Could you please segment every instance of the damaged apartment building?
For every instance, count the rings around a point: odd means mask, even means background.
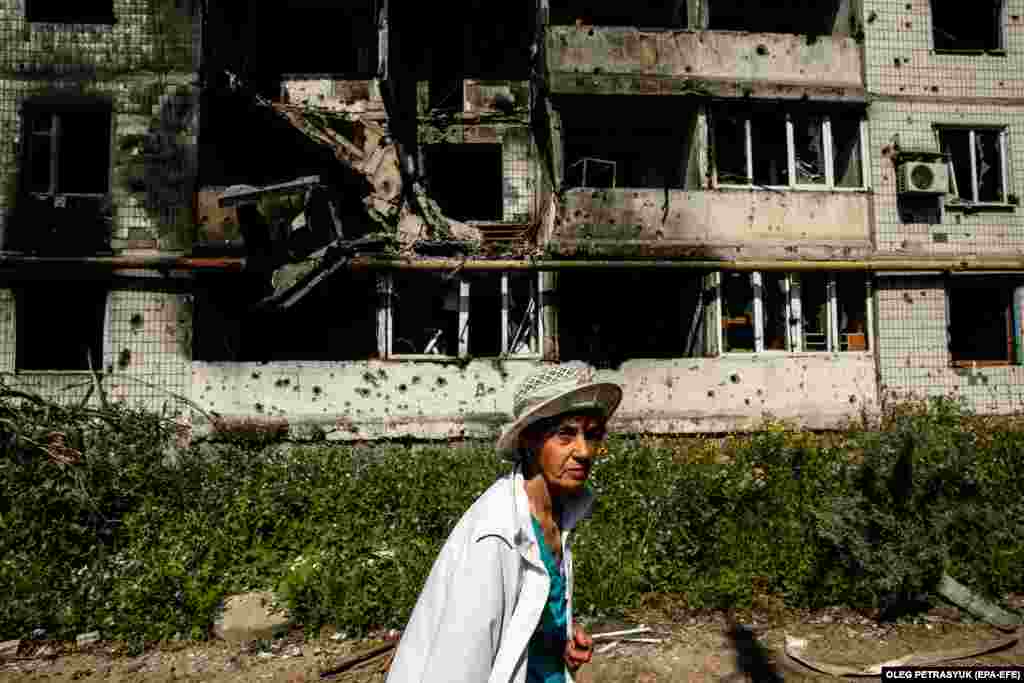
[[[637,432],[717,432],[754,427],[769,416],[825,429],[876,414],[887,401],[931,395],[957,395],[979,412],[1016,412],[1024,398],[1024,235],[1014,170],[1024,166],[1024,0],[987,1],[968,13],[949,0],[683,0],[631,3],[530,0],[500,4],[460,0],[445,13],[393,0],[293,0],[279,4],[192,0],[0,0],[0,367],[5,383],[73,401],[112,399],[285,430],[295,438],[491,436],[507,418],[515,383],[541,363],[578,360],[625,384],[616,429]]]

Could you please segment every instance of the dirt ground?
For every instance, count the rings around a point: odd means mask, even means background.
[[[0,683],[19,681],[105,681],[131,683],[174,681],[268,681],[272,683],[310,683],[351,655],[382,645],[382,640],[345,640],[328,627],[316,638],[305,640],[300,630],[276,641],[229,645],[220,641],[169,643],[132,657],[119,643],[100,643],[84,648],[53,642],[23,642],[16,657],[0,661]],[[1007,638],[1007,634],[982,624],[964,622],[954,610],[936,610],[912,624],[879,624],[864,615],[850,610],[832,609],[810,613],[736,614],[734,618],[750,627],[770,653],[780,675],[797,682],[836,680],[826,675],[795,672],[777,659],[787,636],[806,639],[805,655],[826,663],[865,666],[912,653],[926,654],[938,651],[970,647]],[[630,614],[628,620],[592,622],[585,624],[592,634],[645,624],[654,630],[639,637],[661,640],[657,643],[621,643],[597,655],[577,676],[578,683],[654,683],[660,681],[738,681],[736,654],[724,632],[729,621],[725,614],[675,611],[670,614],[650,612]],[[1020,641],[1004,650],[955,662],[957,666],[981,665],[1024,666],[1024,645]],[[367,668],[351,671],[328,680],[369,683],[383,680],[383,657]],[[597,641],[597,651],[611,641]]]

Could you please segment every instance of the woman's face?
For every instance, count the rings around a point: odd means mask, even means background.
[[[581,492],[589,475],[593,462],[606,437],[606,420],[592,415],[569,415],[560,419],[554,426],[542,433],[534,436],[530,445],[532,451],[536,454],[531,468],[535,474],[538,470],[547,483],[551,496],[570,496]]]

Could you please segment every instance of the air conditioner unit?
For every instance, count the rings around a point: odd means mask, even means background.
[[[913,161],[907,161],[897,166],[897,192],[903,194],[946,194],[949,189],[948,166],[944,163],[932,163]]]

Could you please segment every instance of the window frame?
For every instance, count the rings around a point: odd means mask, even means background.
[[[469,278],[457,277],[459,290],[458,329],[458,354],[393,353],[394,333],[394,274],[389,272],[378,276],[378,348],[380,357],[384,359],[447,362],[471,358],[490,359],[497,358],[506,359],[538,360],[543,358],[544,348],[544,327],[540,293],[543,287],[542,273],[538,272],[533,275],[531,298],[534,343],[528,352],[510,353],[509,316],[510,287],[509,278],[515,271],[499,271],[501,276],[501,352],[497,355],[472,355],[469,345],[471,327],[471,282]]]
[[[998,0],[999,8],[996,14],[996,25],[993,32],[997,45],[991,48],[938,48],[935,37],[935,0],[928,0],[929,11],[928,15],[929,27],[929,37],[931,49],[934,54],[943,55],[988,55],[1002,57],[1006,57],[1008,40],[1007,29],[1009,12],[1007,0]]]
[[[809,351],[805,349],[802,321],[803,307],[801,273],[796,272],[784,273],[786,332],[787,349],[766,349],[763,310],[763,271],[750,271],[752,294],[752,307],[754,348],[753,352],[741,351],[726,351],[723,321],[723,271],[716,271],[711,286],[716,289],[710,329],[717,330],[711,334],[717,356],[746,357],[764,354],[772,355],[857,353],[866,354],[873,353],[875,342],[873,331],[873,286],[870,276],[866,274],[864,279],[865,331],[865,348],[857,350],[842,349],[842,335],[839,330],[838,272],[826,271],[826,308],[827,312],[826,351]]]
[[[113,167],[114,163],[113,134],[114,118],[112,108],[109,103],[88,101],[83,103],[65,102],[30,101],[25,103],[21,115],[23,149],[19,171],[25,179],[22,183],[24,195],[40,199],[50,199],[59,208],[65,205],[67,197],[102,199],[110,195],[113,184]],[[101,192],[65,192],[58,186],[62,164],[62,133],[65,119],[82,112],[102,113],[107,119],[108,153],[105,174],[105,190]],[[46,192],[33,190],[28,179],[37,167],[32,136],[46,136],[49,140],[49,155],[45,162],[47,167],[48,185]],[[50,126],[46,132],[33,132],[31,122],[38,115],[44,115],[49,118]]]
[[[948,208],[955,208],[959,206],[986,207],[1009,207],[1014,205],[1009,202],[1010,191],[1009,182],[1008,126],[988,124],[951,124],[935,123],[933,127],[937,148],[942,152],[942,131],[968,131],[969,168],[971,176],[973,196],[978,197],[979,188],[978,183],[975,138],[976,131],[996,131],[999,135],[999,157],[1002,200],[995,202],[961,198],[951,155],[945,161],[947,166],[950,184],[950,191],[943,202]]]
[[[861,183],[857,186],[837,186],[835,182],[835,155],[832,122],[834,112],[810,110],[805,115],[822,117],[823,159],[825,167],[825,183],[796,183],[796,159],[794,119],[802,115],[800,111],[785,111],[786,165],[789,185],[763,185],[754,183],[754,172],[752,120],[756,111],[749,111],[742,115],[744,124],[744,142],[747,183],[719,183],[717,153],[712,143],[710,156],[713,187],[717,188],[850,192],[860,192],[868,190],[867,143],[867,121],[863,112],[858,112],[858,148],[861,166]],[[713,143],[715,122],[724,107],[712,108],[709,113],[711,124],[710,138]]]
[[[1001,283],[1000,289],[1008,288],[1007,304],[1004,312],[1006,328],[1007,360],[986,360],[955,358],[952,346],[952,290],[957,287],[957,280],[961,289],[981,288],[975,283],[968,284],[968,280],[980,280],[986,276],[980,274],[952,275],[945,280],[943,288],[946,323],[946,350],[948,366],[952,368],[997,368],[1024,365],[1024,358],[1017,357],[1014,335],[1015,314],[1014,309],[1014,291],[1017,287],[1024,286],[1024,281],[1012,281]]]

